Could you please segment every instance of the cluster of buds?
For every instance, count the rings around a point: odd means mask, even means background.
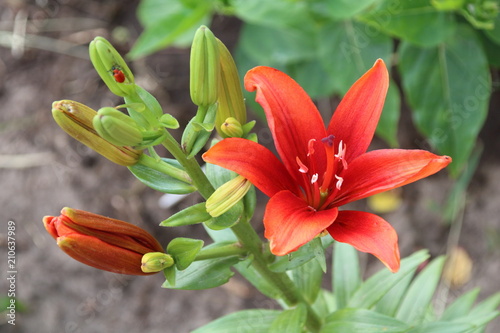
[[[52,113],[53,117],[59,126],[67,133],[74,138],[113,162],[120,165],[127,166],[135,165],[139,160],[143,152],[126,145],[118,145],[104,138],[98,134],[94,124],[94,119],[97,115],[96,111],[85,105],[74,101],[66,100],[53,102],[52,109]]]
[[[195,189],[190,178],[180,165],[161,159],[152,147],[164,142],[168,134],[167,129],[175,129],[179,127],[177,120],[168,114],[164,114],[159,102],[147,91],[135,83],[134,75],[122,57],[106,39],[97,36],[90,44],[90,58],[97,72],[111,92],[124,98],[124,105],[116,107],[104,107],[96,111],[85,105],[74,101],[64,100],[53,103],[52,112],[55,120],[61,128],[74,138],[115,163],[128,167],[141,181],[151,186],[150,177],[154,178],[155,172],[162,174],[162,182],[171,184],[157,186],[167,193],[190,192]],[[198,111],[183,132],[181,147],[187,158],[191,158],[205,146],[214,128],[222,138],[235,137],[253,139],[255,135],[249,134],[255,122],[247,122],[242,88],[234,60],[225,45],[206,27],[202,26],[195,33],[191,51],[190,74],[190,91],[192,100],[198,107]],[[174,265],[178,266],[178,260],[167,254],[153,237],[145,231],[128,223],[87,212],[64,207],[59,217],[48,216],[43,219],[46,229],[57,241],[60,248],[77,260],[100,269],[126,274],[145,275],[164,270]],[[215,175],[207,175],[213,184],[219,186],[203,207],[203,220],[209,228],[220,229],[236,224],[244,212],[243,198],[249,198],[247,194],[252,186],[248,180],[221,169]],[[128,112],[122,112],[117,108],[126,108]],[[142,153],[147,148],[150,155]]]

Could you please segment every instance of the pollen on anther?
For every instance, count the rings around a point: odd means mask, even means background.
[[[316,172],[313,176],[312,174],[311,180],[311,184],[313,184],[317,182],[318,178],[319,177],[317,173]]]

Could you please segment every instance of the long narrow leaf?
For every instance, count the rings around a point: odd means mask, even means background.
[[[421,323],[428,309],[433,296],[439,281],[445,260],[444,256],[435,259],[417,276],[410,286],[402,302],[396,315],[397,319],[403,320],[407,323],[412,324],[417,324]]]
[[[413,272],[417,266],[426,260],[429,256],[426,250],[421,250],[402,260],[400,270],[396,273],[392,273],[385,268],[368,279],[355,291],[348,303],[348,307],[363,308],[369,308],[376,304],[384,295],[402,279]]]
[[[322,327],[320,333],[329,333],[333,332],[338,333],[369,333],[382,332],[401,333],[406,332],[409,328],[407,324],[392,317],[386,316],[370,310],[362,309],[353,309],[347,308],[335,312],[326,318],[325,323]]]
[[[233,313],[220,318],[191,332],[194,333],[232,333],[236,332],[241,333],[268,333],[272,323],[279,315],[283,311],[258,309],[256,310],[246,310]]]
[[[361,278],[359,262],[357,251],[350,245],[345,243],[336,242],[334,243],[333,264],[333,290],[337,303],[337,307],[340,309],[345,307],[353,293],[361,284]]]

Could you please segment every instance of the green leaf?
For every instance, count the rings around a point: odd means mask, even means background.
[[[401,43],[400,50],[400,65],[403,87],[409,103],[413,110],[412,115],[417,127],[428,139],[431,145],[435,147],[442,154],[450,155],[454,160],[449,168],[452,175],[457,176],[467,161],[476,142],[478,134],[482,127],[486,118],[491,90],[490,76],[486,57],[474,32],[469,26],[461,25],[454,36],[438,47],[434,48],[421,49],[406,43]]]
[[[480,33],[480,39],[482,43],[482,44],[490,65],[497,68],[500,68],[500,43],[497,44],[492,41],[487,37],[486,37],[484,33]]]
[[[450,12],[439,11],[430,4],[429,0],[397,1],[393,0],[391,1],[383,1],[377,9],[370,12],[359,17],[362,21],[387,34],[392,35],[416,45],[427,47],[437,45],[453,34],[456,26],[454,15]]]
[[[128,167],[132,174],[144,184],[151,188],[163,193],[178,194],[186,194],[194,192],[196,189],[195,187],[182,181],[176,179],[161,172],[141,164],[136,164],[136,165]],[[176,167],[182,170],[182,166],[174,159],[162,158],[163,161]]]
[[[297,287],[301,292],[308,303],[310,304],[314,303],[316,299],[321,288],[321,284],[323,275],[323,272],[321,267],[317,260],[311,260],[296,268],[291,271],[291,275],[292,279]]]
[[[276,63],[282,65],[308,59],[313,59],[315,56],[315,41],[308,32],[304,30],[286,29],[281,29],[261,26],[247,23],[243,25],[241,32],[238,46],[239,52],[243,53],[251,59],[261,65],[275,66]]]
[[[445,257],[439,257],[430,262],[420,274],[418,274],[408,289],[406,294],[396,314],[395,318],[406,321],[405,322],[413,325],[421,323],[427,311],[439,281],[445,260]]]
[[[476,288],[462,295],[458,298],[450,305],[446,308],[441,317],[439,321],[446,321],[460,318],[468,314],[474,303],[478,295],[480,290],[479,288]]]
[[[191,332],[192,333],[232,333],[236,332],[241,333],[268,333],[272,322],[279,316],[282,311],[272,310],[257,309],[255,310],[245,310],[233,313],[222,317]]]
[[[243,21],[248,23],[270,27],[285,28],[293,26],[297,26],[300,21],[302,23],[308,19],[307,3],[303,1],[277,0],[270,1],[268,0],[254,0],[250,1],[246,0],[233,0],[232,4],[234,8],[234,14]]]
[[[238,241],[237,237],[235,235],[232,231],[231,229],[213,230],[209,228],[204,224],[203,225],[205,230],[208,234],[214,241],[215,242],[234,242]]]
[[[203,246],[204,242],[201,240],[179,237],[174,239],[168,244],[167,249],[167,253],[171,255],[174,259],[175,264],[178,270],[183,270],[187,268],[192,263]]]
[[[170,285],[174,286],[176,282],[176,276],[177,270],[175,266],[175,265],[168,267],[163,270],[164,276]]]
[[[281,293],[277,288],[269,283],[251,264],[253,258],[252,257],[240,262],[234,266],[241,275],[246,279],[256,288],[263,294],[268,297],[274,299],[282,298]]]
[[[205,24],[211,12],[211,1],[202,1],[194,8],[185,7],[177,1],[171,1],[167,2],[160,0],[148,0],[142,1],[138,11],[138,15],[145,27],[145,29],[138,39],[128,55],[131,59],[136,59],[167,47],[176,40],[180,38],[191,41],[195,31],[199,26]],[[189,40],[186,35],[192,35]]]
[[[473,332],[483,332],[482,327],[492,320],[499,316],[500,312],[497,310],[500,304],[500,293],[496,293],[480,303],[471,310],[468,315],[457,318],[452,322],[462,323],[466,323],[475,325],[481,329]]]
[[[413,278],[413,274],[408,274],[403,278],[382,297],[377,303],[375,308],[378,313],[384,314],[389,316],[394,317],[405,294],[409,285]]]
[[[497,14],[497,15],[494,21],[494,25],[493,29],[489,30],[484,30],[485,33],[488,37],[492,41],[498,45],[500,45],[500,14]],[[500,6],[500,4],[497,5]]]
[[[426,250],[421,250],[402,260],[400,268],[397,273],[391,273],[386,267],[368,279],[354,292],[348,303],[347,307],[364,308],[369,308],[376,304],[386,293],[402,279],[409,274],[413,274],[419,265],[426,260],[429,256]]]
[[[323,318],[334,311],[337,310],[335,297],[329,290],[321,289],[315,302],[312,306],[313,310],[317,313],[320,318]]]
[[[392,52],[393,44],[391,38],[376,30],[362,23],[350,21],[332,22],[321,27],[318,39],[321,41],[318,48],[319,56],[319,60],[327,72],[332,78],[335,91],[343,96],[357,79],[371,68],[378,58],[382,58],[389,65]]]
[[[423,324],[408,331],[405,331],[405,333],[470,333],[474,330],[474,326],[469,324],[456,323],[448,322],[432,322],[430,323]]]
[[[195,290],[207,289],[216,287],[226,283],[235,274],[229,269],[240,260],[236,257],[228,257],[230,258],[212,259],[193,262],[188,268],[182,271],[177,271],[175,285],[172,285],[168,280],[163,283],[162,287],[172,289]]]
[[[285,310],[273,321],[268,333],[282,333],[284,332],[289,333],[302,333],[304,329],[306,319],[307,311],[305,305],[300,303],[293,309]]]
[[[316,246],[318,246],[317,242],[319,242],[321,247],[321,239],[317,238],[302,246],[298,250],[291,253],[285,256],[277,257],[276,261],[269,265],[270,269],[275,272],[284,272],[288,270],[292,270],[306,263],[314,258],[316,254],[314,250]]]
[[[353,309],[347,308],[334,312],[325,319],[325,323],[322,327],[320,333],[329,333],[333,332],[340,333],[360,333],[383,332],[388,332],[399,333],[406,332],[408,325],[396,319],[370,310],[362,309]]]
[[[215,230],[219,230],[228,228],[239,222],[240,219],[243,213],[244,209],[243,203],[241,201],[236,204],[228,211],[221,215],[210,219],[205,223],[208,228]]]
[[[345,0],[327,1],[319,0],[311,1],[312,10],[320,15],[327,16],[334,20],[339,20],[351,18],[360,13],[370,6],[377,2],[377,0],[357,0],[359,1]]]
[[[168,218],[160,223],[160,226],[173,227],[177,226],[190,225],[204,222],[212,218],[206,210],[205,206],[205,202],[202,202],[189,207],[178,212]]]
[[[319,60],[315,58],[311,60],[302,61],[293,63],[287,66],[286,72],[297,81],[302,88],[306,91],[311,98],[323,97],[332,95],[335,90],[336,84],[336,77],[329,75],[325,75],[326,68]]]
[[[399,146],[398,142],[397,135],[398,124],[400,116],[400,93],[396,83],[392,80],[391,80],[388,91],[383,111],[376,129],[376,134],[381,138],[388,143],[390,147],[395,148]]]
[[[492,312],[497,309],[500,305],[500,292],[489,297],[485,300],[483,301],[473,308],[469,314],[471,316],[482,316],[491,312]]]
[[[333,262],[333,274],[332,281],[334,294],[336,299],[337,307],[340,309],[345,307],[348,303],[353,293],[361,284],[361,278],[358,254],[356,250],[350,245],[346,243],[336,242],[334,243]]]

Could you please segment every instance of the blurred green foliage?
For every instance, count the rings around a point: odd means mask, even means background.
[[[188,47],[196,30],[202,23],[208,25],[214,15],[233,15],[244,21],[235,53],[236,60],[242,74],[255,65],[267,65],[283,70],[296,79],[313,98],[344,94],[348,89],[378,58],[382,58],[393,71],[391,76],[400,78],[401,88],[392,82],[377,134],[392,147],[398,146],[397,131],[402,97],[410,108],[415,126],[427,140],[415,143],[423,149],[433,148],[441,154],[450,155],[454,161],[449,168],[452,176],[457,177],[463,171],[476,144],[477,137],[486,119],[492,87],[490,68],[500,68],[500,0],[272,0],[142,0],[138,9],[138,16],[145,29],[129,56],[133,58],[144,56],[171,45]]]

